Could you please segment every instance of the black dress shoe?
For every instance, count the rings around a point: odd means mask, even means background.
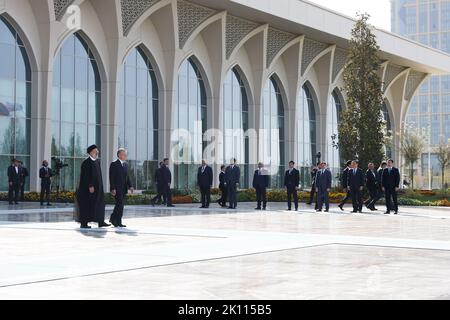
[[[112,224],[108,224],[104,222],[100,223],[98,225],[99,228],[107,227],[110,227],[111,225]]]
[[[48,203],[47,202],[47,206],[52,206],[52,204]]]
[[[198,207],[201,209],[207,208],[204,206],[200,206],[202,207]]]
[[[20,202],[15,202],[15,205],[18,205],[19,203]]]
[[[391,213],[388,211],[383,214],[388,215]]]
[[[261,207],[257,207],[257,208],[254,209],[256,210],[261,210]]]
[[[397,210],[395,213],[394,211],[394,215],[398,215],[398,214]]]
[[[329,209],[325,209],[327,210],[323,211],[328,213],[329,211]]]
[[[262,210],[265,211],[268,209],[265,207],[264,206]]]
[[[231,206],[226,209],[231,209],[229,210],[233,209],[235,209]]]
[[[80,229],[91,229],[91,227],[87,225],[82,225],[81,224]]]
[[[317,212],[321,212],[323,211],[319,209],[317,210],[315,211]]]
[[[339,205],[338,207],[339,207],[341,211],[344,211],[343,205]]]
[[[121,224],[119,224],[118,227],[122,228],[126,228],[128,226]]]

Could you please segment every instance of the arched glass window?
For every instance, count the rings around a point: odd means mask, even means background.
[[[176,188],[190,188],[195,187],[197,176],[197,166],[201,162],[204,149],[206,145],[203,140],[203,135],[207,129],[207,102],[205,85],[200,71],[193,58],[188,58],[181,66],[178,73],[177,100],[173,115],[173,129],[181,129],[171,137],[174,149],[174,180]]]
[[[31,101],[31,71],[28,57],[24,45],[16,31],[4,18],[0,16],[0,173],[5,174],[8,167],[11,163],[12,158],[16,158],[22,161],[27,168],[29,168],[30,162],[30,135]],[[8,190],[8,183],[7,179],[0,179],[0,190]],[[26,191],[29,189],[29,179],[27,179]]]
[[[301,88],[297,102],[297,131],[298,129],[297,138],[297,156],[298,166],[300,167],[302,184],[305,187],[310,186],[311,182],[310,171],[311,166],[315,164],[315,158],[317,150],[316,145],[316,118],[314,101],[311,86],[307,83]]]
[[[392,130],[392,125],[386,100],[383,104],[382,109],[383,118],[386,124],[387,136],[393,139]],[[392,158],[393,154],[392,153],[392,148],[391,146],[387,146],[385,151],[387,159],[388,158]]]
[[[101,151],[100,138],[101,83],[98,70],[97,63],[91,50],[79,34],[75,32],[64,43],[55,58],[53,69],[52,114],[52,156],[60,159],[69,166],[61,171],[60,188],[64,190],[74,190],[78,184],[79,172],[82,162],[86,157],[86,148],[92,144],[98,145]]]
[[[120,96],[118,114],[117,118],[119,126],[119,146],[128,149],[128,160],[130,168],[130,177],[132,184],[140,190],[148,190],[154,186],[153,176],[158,164],[158,87],[154,70],[148,58],[141,48],[134,48],[129,54],[123,66],[120,81]]]
[[[339,173],[341,167],[339,149],[335,148],[333,145],[338,143],[338,126],[340,119],[340,115],[342,108],[341,100],[338,93],[334,90],[331,95],[328,105],[327,112],[327,158],[325,159],[334,176]]]
[[[224,123],[224,163],[229,163],[230,158],[236,158],[239,164],[245,170],[240,170],[243,176],[242,183],[243,188],[249,188],[249,142],[248,138],[245,134],[248,129],[248,100],[245,86],[237,69],[233,68],[228,73],[224,81],[223,89]]]
[[[266,166],[271,166],[272,176],[271,187],[274,188],[281,187],[283,182],[284,174],[284,169],[286,168],[285,151],[285,130],[284,107],[281,91],[276,79],[272,76],[265,86],[263,94],[262,121],[263,135],[261,148],[263,161]]]

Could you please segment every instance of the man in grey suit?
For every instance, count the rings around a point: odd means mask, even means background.
[[[323,205],[325,202],[325,212],[329,212],[329,192],[331,191],[332,175],[325,162],[322,162],[319,167],[319,171],[317,172],[316,179],[316,191],[318,195],[318,205],[317,212],[322,212]]]

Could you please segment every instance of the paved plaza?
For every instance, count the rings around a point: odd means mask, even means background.
[[[183,205],[173,209],[145,207],[127,207],[124,222],[129,227],[124,229],[95,229],[81,232],[72,220],[72,209],[70,205],[41,209],[28,203],[16,208],[0,204],[0,299],[450,299],[450,208],[402,208],[399,216],[386,216],[381,213],[350,214],[350,205],[344,214],[335,206],[329,214],[316,214],[307,206],[302,206],[299,213],[284,211],[284,204],[272,204],[268,212],[255,212],[253,204],[241,204],[238,211],[218,209],[200,211],[196,205]]]

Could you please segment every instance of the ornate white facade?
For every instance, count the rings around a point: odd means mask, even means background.
[[[229,70],[237,65],[245,78],[249,107],[249,127],[258,130],[261,126],[261,112],[263,89],[271,76],[276,74],[282,93],[286,130],[284,158],[296,160],[297,149],[296,108],[299,91],[306,82],[314,90],[317,148],[327,160],[327,109],[333,91],[342,86],[342,72],[345,65],[347,44],[353,24],[353,20],[304,1],[292,0],[263,1],[251,0],[199,0],[195,1],[173,0],[0,0],[0,15],[6,19],[19,34],[26,48],[32,70],[30,157],[30,172],[37,172],[41,161],[51,157],[52,123],[51,119],[53,66],[55,55],[69,35],[78,32],[88,45],[97,62],[101,85],[101,152],[104,173],[108,163],[114,159],[118,143],[118,115],[119,79],[123,64],[129,52],[138,46],[144,49],[153,67],[158,84],[159,106],[159,158],[170,155],[170,135],[173,129],[172,113],[177,95],[177,77],[179,68],[186,59],[194,56],[205,84],[208,112],[207,123],[209,128],[223,129],[222,95],[223,81]],[[375,30],[381,47],[380,56],[384,62],[380,73],[384,83],[385,95],[394,132],[400,132],[410,100],[421,83],[428,75],[450,72],[450,58],[447,54],[434,50],[384,31]],[[31,190],[39,189],[37,175],[31,174]],[[394,157],[399,160],[397,137]],[[258,141],[250,141],[251,145],[258,145]]]

